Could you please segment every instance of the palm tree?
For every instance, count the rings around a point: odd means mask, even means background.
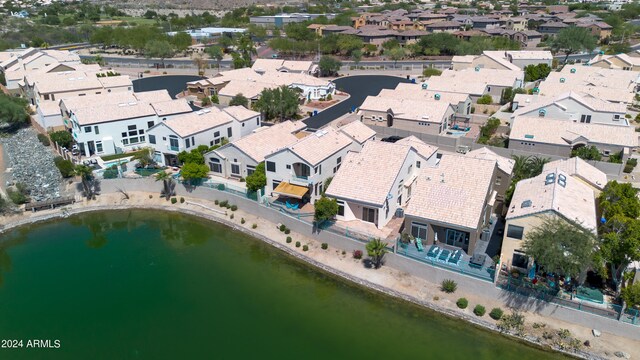
[[[521,179],[526,177],[527,169],[527,163],[529,162],[530,156],[524,156],[514,155],[513,157],[514,161],[513,176],[515,178]]]
[[[382,265],[382,260],[387,251],[386,246],[388,244],[383,242],[378,238],[372,240],[366,244],[366,248],[368,255],[371,259],[376,269]]]
[[[158,172],[155,176],[155,180],[158,181],[162,181],[163,183],[163,189],[161,193],[161,195],[165,196],[166,200],[168,201],[173,194],[174,193],[173,189],[174,185],[174,178],[168,173],[164,171],[160,171],[162,172]]]
[[[536,156],[532,156],[528,161],[530,174],[531,177],[539,175],[542,171],[544,167],[545,164],[549,162],[550,158],[544,158]]]
[[[74,174],[80,177],[84,191],[85,196],[90,200],[93,196],[91,182],[93,179],[93,170],[91,167],[84,165],[77,165],[74,169]]]

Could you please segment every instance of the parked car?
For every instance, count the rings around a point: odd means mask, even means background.
[[[394,143],[402,139],[403,139],[403,137],[397,136],[390,136],[388,137],[382,138],[381,141],[385,142]]]

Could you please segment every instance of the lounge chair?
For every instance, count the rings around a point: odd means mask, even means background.
[[[293,210],[298,210],[299,208],[299,204],[297,203],[293,204],[291,206],[292,211]]]
[[[446,249],[443,249],[440,253],[438,257],[438,260],[446,262],[449,257],[451,253],[451,251]]]
[[[287,209],[291,209],[292,208],[292,204],[290,204],[289,199],[288,201],[287,199],[285,204]]]
[[[425,251],[424,250],[421,239],[420,238],[416,238],[416,245],[419,252]]]
[[[440,248],[436,245],[432,245],[429,250],[427,254],[427,257],[430,258],[437,258],[438,254],[439,254]]]
[[[448,263],[455,265],[458,265],[459,262],[461,257],[462,257],[462,252],[459,250],[455,250],[451,257],[448,259]]]

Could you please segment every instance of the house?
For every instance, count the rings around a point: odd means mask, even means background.
[[[503,201],[505,197],[506,192],[510,185],[515,163],[513,159],[499,155],[493,151],[486,147],[481,147],[481,148],[467,152],[466,156],[474,158],[495,161],[497,165],[497,173],[495,178],[494,187],[497,193],[496,198],[499,201]]]
[[[344,158],[341,166],[326,190],[326,196],[337,200],[339,208],[336,218],[340,221],[360,221],[371,223],[381,230],[395,216],[398,208],[405,206],[412,193],[413,184],[420,169],[428,163],[435,164],[437,148],[421,143],[421,151],[411,144],[401,143],[390,143],[375,141],[370,141],[365,144],[360,152],[351,152]],[[414,138],[413,143],[420,143],[420,140]]]
[[[291,198],[313,203],[324,193],[324,187],[327,180],[335,175],[349,152],[360,151],[362,146],[334,127],[326,127],[298,140],[294,143],[265,157],[265,165],[267,181],[265,193],[275,197]]]
[[[552,36],[556,35],[559,31],[565,28],[569,27],[570,26],[562,22],[548,22],[546,23],[540,24],[537,29],[538,32],[542,34],[546,34]]]
[[[577,223],[597,235],[597,224],[595,194],[589,186],[560,169],[548,168],[539,175],[533,178],[523,180],[517,183],[509,210],[507,211],[505,229],[501,252],[501,262],[511,269],[526,271],[533,265],[529,258],[522,249],[523,242],[531,231],[543,225],[546,217],[558,217],[565,220]]]
[[[369,127],[364,124],[360,121],[353,121],[337,129],[346,135],[361,146],[368,141],[375,140],[376,132]]]
[[[182,151],[190,151],[201,145],[209,146],[221,145],[224,140],[233,141],[242,137],[243,133],[248,134],[261,126],[261,119],[260,114],[246,109],[237,109],[237,107],[231,107],[220,109],[213,107],[178,116],[159,122],[148,129],[148,144],[155,149],[155,158],[164,165],[178,165],[177,155]]]
[[[448,70],[443,71],[436,81],[454,84],[484,84],[485,88],[482,94],[488,94],[492,96],[494,102],[499,102],[501,98],[503,91],[508,88],[518,88],[523,87],[524,81],[524,72],[521,70],[507,70],[489,69],[476,67],[464,69],[458,71]],[[434,80],[432,77],[428,82],[428,89],[446,91],[446,86],[444,89],[433,86]],[[450,91],[453,92],[461,92],[459,91]]]
[[[433,244],[437,242],[440,246],[449,246],[461,249],[468,254],[473,254],[477,242],[483,235],[486,239],[489,234],[482,235],[484,229],[488,227],[497,192],[493,188],[496,175],[496,161],[464,156],[444,154],[436,166],[425,166],[419,171],[411,189],[409,203],[404,212],[405,220],[405,227],[413,236],[422,240],[424,244]]]
[[[625,118],[627,107],[624,103],[613,103],[586,95],[582,95],[572,91],[567,92],[567,93],[552,97],[546,96],[538,96],[533,103],[526,104],[526,107],[518,108],[520,102],[515,102],[512,108],[514,111],[511,116],[512,119],[522,116],[529,117],[538,116],[542,118],[546,117],[584,123],[594,123],[623,126],[629,126],[629,120]]]
[[[579,23],[575,26],[586,28],[590,30],[592,35],[596,37],[601,41],[611,37],[613,28],[612,26],[602,21],[594,21],[596,22],[584,23]]]
[[[539,117],[518,117],[512,122],[510,136],[509,149],[521,150],[536,153],[570,157],[572,150],[582,146],[596,146],[603,155],[607,156],[622,151],[625,157],[634,149],[638,148],[638,136],[633,127],[604,124],[582,123],[558,119],[547,118],[543,120]]]
[[[522,17],[512,17],[505,19],[505,28],[509,30],[521,31],[525,31],[528,27],[528,23],[526,19]]]
[[[622,70],[629,71],[640,71],[640,58],[636,57],[633,57],[623,53],[615,55],[604,55],[602,52],[589,61],[589,66],[598,67],[608,69]]]
[[[277,59],[256,59],[251,68],[257,73],[262,74],[269,72],[277,72],[294,73],[312,75],[316,74],[318,70],[318,66],[314,65],[312,61],[296,61]]]
[[[295,23],[308,21],[316,19],[321,16],[325,17],[328,19],[334,19],[337,14],[330,13],[320,14],[298,13],[283,13],[274,15],[255,16],[251,16],[249,19],[250,23],[259,26],[271,28],[282,28],[286,25],[290,23]]]
[[[360,107],[358,112],[364,124],[368,125],[383,126],[429,134],[438,135],[447,130],[454,116],[455,111],[452,105],[448,102],[435,100],[430,101],[392,98],[377,96],[368,96]]]
[[[474,16],[470,18],[473,23],[473,28],[476,29],[485,29],[498,28],[500,25],[500,21],[497,19],[489,17],[481,16]]]
[[[463,24],[456,21],[438,21],[430,24],[425,25],[425,30],[432,33],[445,32],[452,33],[461,30]]]
[[[543,172],[547,172],[555,170],[559,170],[591,187],[597,196],[604,188],[608,181],[606,174],[579,157],[573,157],[568,159],[561,159],[544,164]]]
[[[640,78],[640,72],[632,71],[625,71],[606,69],[600,67],[582,66],[566,66],[559,72],[551,72],[547,78],[538,85],[534,92],[546,96],[556,96],[570,91],[574,91],[584,95],[584,94],[611,102],[618,102],[627,104],[631,104],[634,99],[635,93],[638,89],[638,82]]]
[[[454,56],[452,60],[452,70],[460,70],[468,68],[476,68],[476,67],[489,69],[519,71],[530,65],[536,65],[541,63],[545,63],[551,67],[553,57],[550,51],[483,51],[482,55],[476,56],[471,55],[463,56]]]
[[[538,44],[542,41],[542,34],[535,30],[521,30],[523,31],[518,31],[511,36],[512,40],[519,41],[522,46],[528,48],[536,48]]]
[[[454,108],[456,117],[465,117],[469,116],[472,103],[471,97],[467,94],[462,93],[442,92],[427,89],[417,84],[399,83],[395,89],[382,89],[378,95],[381,97],[401,99],[436,101],[440,101],[450,103]]]
[[[145,146],[147,139],[147,131],[162,119],[169,119],[192,111],[185,99],[172,100],[167,92],[163,90],[150,92],[150,94],[140,93],[116,93],[108,95],[88,95],[84,97],[77,97],[65,98],[59,102],[59,111],[62,116],[62,121],[67,130],[71,132],[83,156],[104,155],[116,154],[129,151]],[[151,96],[160,101],[152,102]]]

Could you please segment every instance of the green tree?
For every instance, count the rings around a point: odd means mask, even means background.
[[[640,261],[640,220],[619,215],[615,215],[606,219],[606,223],[601,227],[602,239],[602,243],[599,250],[599,257],[602,261],[603,269],[606,268],[613,281],[616,291],[619,291],[623,278],[624,272],[632,261]]]
[[[151,10],[148,10],[144,13],[143,17],[147,19],[152,19],[158,17],[158,16],[157,12]]]
[[[175,35],[170,38],[170,42],[177,51],[180,52],[184,51],[192,45],[192,39],[190,35],[185,32],[177,32]]]
[[[189,163],[200,164],[204,164],[204,158],[202,152],[201,153],[198,149],[194,149],[190,151],[183,151],[178,154],[178,159],[181,163],[185,164]]]
[[[387,243],[382,242],[379,238],[377,238],[370,241],[366,244],[366,249],[369,257],[370,257],[373,264],[376,269],[382,265],[382,260],[387,251],[386,247]]]
[[[545,164],[549,162],[550,158],[544,158],[536,156],[523,156],[513,155],[514,162],[513,173],[511,182],[506,192],[505,197],[506,203],[509,204],[514,193],[516,184],[521,180],[531,178],[541,174]]]
[[[340,35],[337,40],[337,44],[339,51],[345,55],[350,56],[353,51],[362,49],[364,44],[362,40],[358,37],[353,35]]]
[[[267,179],[266,178],[265,167],[265,163],[261,161],[256,167],[253,173],[245,178],[247,189],[250,191],[255,192],[262,189],[266,186]]]
[[[75,175],[81,177],[81,182],[83,189],[84,194],[87,199],[91,199],[94,197],[94,193],[92,183],[94,179],[93,170],[90,166],[82,165],[76,165],[74,171]]]
[[[387,54],[390,59],[394,61],[394,68],[397,64],[397,61],[402,60],[405,56],[406,55],[405,50],[399,47],[390,50],[385,53]]]
[[[596,38],[591,33],[590,29],[574,26],[570,26],[559,31],[558,33],[551,42],[551,48],[556,52],[562,52],[565,54],[564,63],[566,63],[569,55],[583,51],[591,51],[597,46]]]
[[[217,68],[219,72],[220,69],[220,61],[223,59],[224,55],[222,48],[219,46],[214,46],[207,47],[205,51],[210,57],[210,58],[215,60],[216,62]]]
[[[174,56],[175,50],[169,42],[165,40],[150,40],[144,48],[144,53],[145,57],[150,58],[159,58],[164,67],[164,59]]]
[[[629,307],[640,306],[640,282],[638,282],[626,287],[622,291],[622,298]]]
[[[579,157],[585,160],[590,160],[599,161],[603,158],[601,154],[597,147],[593,146],[582,146],[578,148],[573,150],[572,149],[571,157]]]
[[[308,41],[313,40],[317,37],[314,31],[306,27],[309,25],[305,23],[290,23],[285,25],[284,29],[286,34],[288,38],[299,41]]]
[[[592,232],[576,222],[566,220],[562,218],[553,216],[546,216],[541,225],[534,228],[526,235],[523,245],[524,252],[535,260],[537,264],[544,267],[545,271],[557,273],[581,281],[587,270],[593,267],[597,242],[596,236]]]
[[[10,128],[26,124],[29,120],[29,116],[27,112],[27,101],[21,98],[13,98],[3,93],[0,93],[0,128]]]
[[[536,81],[541,79],[545,79],[551,71],[551,67],[544,63],[534,65],[527,65],[524,70],[525,70],[525,81],[528,82]]]
[[[314,203],[315,212],[314,213],[314,221],[319,224],[327,220],[331,220],[337,215],[338,211],[338,207],[337,200],[328,198],[323,196]]]
[[[132,160],[137,160],[139,164],[143,167],[146,167],[150,165],[153,165],[155,162],[153,158],[154,149],[150,147],[146,147],[141,150],[140,150],[133,156]]]
[[[330,76],[335,74],[339,71],[342,66],[342,63],[334,57],[325,55],[320,58],[318,65],[322,76]]]
[[[168,173],[164,171],[159,171],[155,176],[155,181],[163,181],[163,188],[160,195],[164,196],[167,201],[175,194],[174,190],[175,186],[175,181],[173,177]]]
[[[238,37],[236,42],[237,50],[244,62],[244,67],[248,67],[251,66],[252,60],[252,56],[257,55],[257,52],[255,48],[255,45],[249,34],[243,34]]]
[[[607,183],[599,197],[599,204],[603,214],[603,216],[611,218],[615,216],[620,216],[635,219],[640,217],[640,202],[637,197],[638,193],[638,189],[634,188],[630,183],[620,183],[614,180]]]
[[[193,182],[193,181],[206,178],[208,173],[209,169],[206,165],[202,164],[192,163],[185,163],[181,169],[181,175],[183,179],[189,182]]]
[[[72,144],[74,141],[72,134],[70,132],[63,130],[59,130],[61,131],[57,131],[49,133],[50,140],[65,148],[70,149]]]
[[[282,86],[274,89],[264,89],[261,93],[259,98],[253,105],[253,109],[264,114],[266,119],[270,120],[277,117],[283,122],[285,119],[294,117],[299,111],[299,92],[286,86]]]
[[[355,66],[359,66],[358,65],[362,59],[363,54],[362,51],[363,50],[357,49],[351,52],[351,60],[354,62]]]
[[[249,105],[249,101],[243,94],[239,93],[232,98],[229,103],[229,106],[235,106],[240,105],[246,107],[247,109]]]

